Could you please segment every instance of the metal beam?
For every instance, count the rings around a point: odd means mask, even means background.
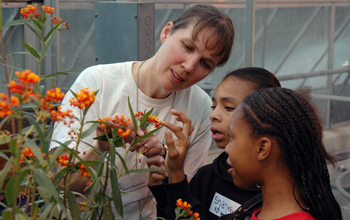
[[[255,10],[254,3],[255,5],[255,0],[247,0],[246,3],[246,12],[245,31],[245,66],[247,67],[254,66],[254,36],[255,30],[254,32],[255,22]]]
[[[278,81],[283,81],[299,79],[306,78],[322,76],[331,75],[335,74],[348,72],[350,71],[350,67],[346,68],[333,69],[320,71],[319,71],[303,73],[290,74],[290,75],[278,76],[276,77],[280,80]]]
[[[284,53],[281,57],[279,64],[273,73],[276,75],[277,75],[279,70],[280,70],[284,63],[287,59],[301,38],[305,33],[312,22],[316,17],[318,14],[321,8],[316,8],[312,14],[310,16],[298,33],[294,38],[287,48]]]
[[[255,36],[255,39],[254,44],[256,44],[263,34],[266,29],[269,27],[272,21],[276,15],[279,9],[278,8],[274,8],[272,12],[269,15],[267,19],[267,22],[266,27],[262,27],[259,29]],[[245,58],[245,54],[243,50],[243,53],[240,59],[236,63],[233,68],[233,69],[237,69],[243,66],[243,65]],[[265,30],[264,29],[265,28]]]

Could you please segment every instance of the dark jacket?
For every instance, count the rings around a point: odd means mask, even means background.
[[[179,198],[191,204],[193,212],[198,212],[201,219],[212,220],[216,220],[221,216],[233,212],[243,203],[260,193],[260,189],[256,187],[243,190],[237,187],[233,182],[231,175],[226,172],[230,167],[226,162],[228,155],[224,152],[214,160],[212,164],[201,167],[188,185],[186,177],[181,183],[169,184],[167,178],[163,180],[163,185],[150,187],[151,190],[157,201],[157,211],[158,217],[162,217],[166,219],[175,219],[175,214],[176,202]],[[236,207],[232,207],[232,203],[236,203]],[[227,203],[228,200],[232,200],[234,202]]]

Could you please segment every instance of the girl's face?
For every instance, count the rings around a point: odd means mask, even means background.
[[[192,40],[192,35],[193,25],[188,26],[190,27],[180,29],[171,34],[170,31],[173,26],[173,22],[169,22],[163,30],[160,38],[163,45],[162,45],[157,54],[156,79],[164,92],[170,92],[182,90],[191,86],[208,76],[215,68],[222,56],[219,57],[214,54],[217,53],[218,48],[213,48],[216,42],[216,38],[212,37],[208,40],[211,30],[204,28],[199,32],[196,40]]]
[[[234,77],[229,77],[220,83],[217,88],[215,94],[212,99],[213,103],[212,107],[213,111],[210,115],[210,118],[212,123],[210,128],[212,132],[212,138],[216,143],[217,147],[224,149],[229,142],[229,138],[228,127],[230,123],[232,115],[234,111],[237,107],[245,98],[247,96],[253,92],[252,89],[253,84],[251,82]]]
[[[243,120],[244,114],[240,105],[235,111],[232,116],[231,122],[229,127],[229,131],[230,139],[229,144],[225,147],[225,151],[229,156],[226,162],[232,167],[228,171],[232,176],[235,185],[241,188],[248,188],[253,186],[258,182],[258,178],[260,174],[259,166],[257,158],[259,153],[258,140],[253,138],[251,135],[252,131],[250,127],[247,122]]]

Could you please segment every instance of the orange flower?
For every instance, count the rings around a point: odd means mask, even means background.
[[[51,89],[46,92],[45,100],[48,101],[54,101],[59,102],[57,101],[62,101],[65,94],[62,92],[61,92],[60,88],[57,87],[56,89]]]
[[[88,88],[86,88],[80,90],[80,93],[76,93],[76,98],[74,97],[70,100],[69,101],[73,107],[74,106],[75,106],[81,109],[90,107],[93,104],[96,97],[95,95],[95,91],[91,91],[90,93]]]

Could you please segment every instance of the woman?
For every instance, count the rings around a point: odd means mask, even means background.
[[[86,120],[94,120],[120,113],[130,117],[126,98],[130,97],[132,107],[136,110],[154,109],[160,119],[176,124],[176,119],[170,115],[170,108],[178,109],[191,117],[194,128],[191,138],[191,146],[186,160],[185,169],[190,178],[206,161],[206,157],[210,144],[209,116],[210,112],[207,107],[211,104],[210,97],[194,84],[203,79],[213,71],[215,67],[224,65],[229,57],[233,43],[234,31],[230,18],[213,6],[205,5],[197,5],[188,9],[175,20],[167,24],[163,29],[160,36],[162,45],[156,54],[151,58],[143,62],[131,62],[94,66],[83,71],[72,86],[71,90],[76,92],[83,88],[87,87],[91,90],[99,90],[96,100],[89,110]],[[135,185],[141,184],[143,188],[137,192],[141,196],[133,197],[123,193],[124,219],[148,219],[152,215],[156,215],[155,204],[147,189],[148,173],[143,173],[133,176],[136,182],[130,181]],[[165,155],[162,143],[164,138],[164,130],[139,143],[134,149],[138,150],[146,146],[150,150],[143,155],[148,156],[159,154]],[[66,128],[62,123],[55,126],[52,139],[63,143],[71,138],[67,135]],[[79,147],[81,159],[89,160],[96,160],[98,156],[87,145]],[[103,152],[109,149],[109,145],[101,141],[93,141],[94,134],[84,140]],[[76,181],[71,186],[72,190],[83,192],[86,186],[83,181]],[[129,169],[146,168],[146,159],[142,157],[140,162]],[[69,107],[68,101],[72,96],[69,92],[62,103],[63,111]],[[120,185],[129,184],[130,178],[120,178]],[[135,157],[136,152],[125,159],[128,164]],[[97,129],[97,136],[103,135],[104,131]],[[52,142],[51,150],[58,146]],[[124,150],[118,152],[123,156]],[[123,166],[118,162],[117,167]],[[143,136],[141,130],[138,135]],[[79,115],[77,110],[74,115]],[[74,147],[73,143],[70,147]]]

